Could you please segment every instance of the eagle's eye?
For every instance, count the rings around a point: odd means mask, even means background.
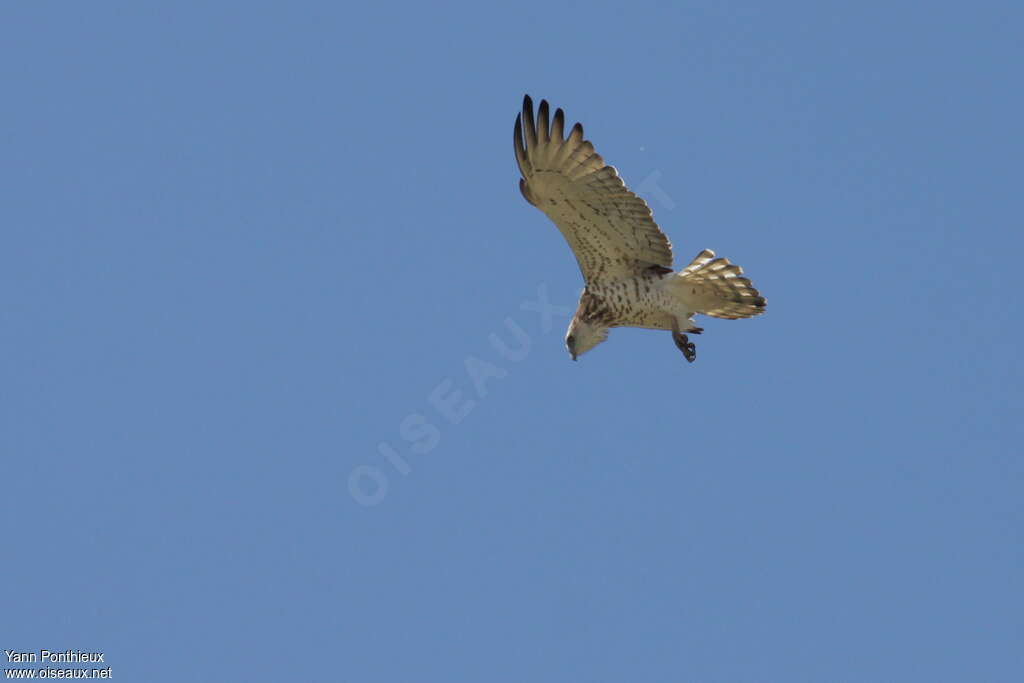
[[[566,343],[570,350],[572,350],[575,346],[575,344],[576,340],[574,335],[569,335],[566,339]]]

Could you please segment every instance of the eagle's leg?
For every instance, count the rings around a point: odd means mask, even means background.
[[[686,334],[681,333],[677,324],[673,324],[672,337],[676,345],[682,352],[687,361],[693,363],[696,357],[695,344],[689,341]],[[694,332],[699,333],[703,331],[701,328],[695,328]]]

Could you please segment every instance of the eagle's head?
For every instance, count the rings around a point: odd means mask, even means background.
[[[606,326],[586,321],[578,317],[574,317],[567,331],[565,342],[568,351],[574,361],[580,356],[607,339],[608,335],[608,327]]]

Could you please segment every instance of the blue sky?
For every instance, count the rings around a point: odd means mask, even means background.
[[[1016,284],[1022,251],[1022,8],[1018,2],[711,2],[488,4],[256,3],[7,3],[0,12],[3,142],[0,250],[4,579],[0,648],[101,651],[119,680],[194,681],[1013,681],[1023,672],[1021,311]],[[767,315],[751,321],[705,321],[696,364],[686,364],[666,333],[627,329],[573,364],[561,341],[582,280],[556,228],[519,197],[511,128],[524,92],[559,105],[650,205],[683,264],[706,247],[740,264],[769,300]]]

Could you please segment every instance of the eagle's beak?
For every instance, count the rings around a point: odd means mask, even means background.
[[[577,356],[576,354],[572,354],[572,359],[573,361],[577,361]]]

